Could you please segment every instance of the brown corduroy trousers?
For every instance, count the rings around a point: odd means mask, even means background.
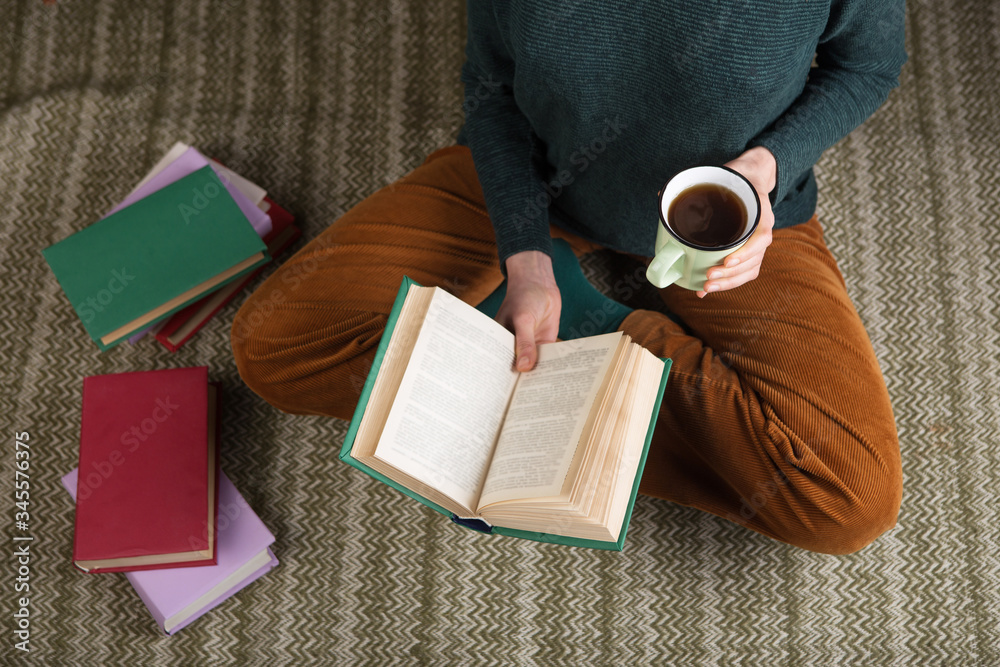
[[[897,435],[887,391],[869,340],[815,218],[807,223],[776,231],[755,281],[698,299],[693,292],[672,286],[660,291],[666,306],[683,320],[689,332],[661,313],[637,309],[619,327],[657,356],[672,358],[673,364],[639,491],[713,513],[776,539],[811,550],[835,554],[855,552],[895,524],[901,497],[901,469]],[[242,306],[232,326],[232,345],[240,375],[253,391],[284,412],[351,418],[403,275],[423,284],[443,287],[470,304],[478,304],[502,283],[493,232],[471,156],[466,147],[452,146],[434,152],[419,168],[359,203],[275,271]],[[578,255],[598,247],[553,226],[552,235],[566,239]]]

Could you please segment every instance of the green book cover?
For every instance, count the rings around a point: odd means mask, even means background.
[[[266,247],[212,169],[208,165],[43,250],[45,258],[92,339],[105,351],[133,332],[166,317],[213,290],[247,273],[269,260]]]
[[[354,458],[351,453],[361,422],[366,410],[375,382],[383,361],[405,299],[411,285],[420,285],[408,277],[404,278],[387,320],[386,327],[379,344],[347,433],[340,454],[341,460],[453,520],[457,519],[450,511],[414,492]],[[670,359],[664,359],[664,368],[633,485],[618,540],[613,542],[567,537],[559,535],[519,530],[492,525],[487,532],[537,541],[606,550],[622,550],[653,433],[672,363]],[[467,524],[456,521],[460,526]]]

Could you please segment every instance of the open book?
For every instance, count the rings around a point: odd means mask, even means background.
[[[340,458],[468,527],[531,539],[620,551],[671,362],[658,359],[621,332],[541,345],[537,367],[525,374],[514,370],[515,336],[500,324],[440,288],[422,287],[406,278],[397,297],[342,450]]]

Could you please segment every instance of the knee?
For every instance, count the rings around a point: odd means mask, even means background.
[[[827,441],[825,446],[803,447],[785,451],[773,460],[778,466],[774,473],[742,488],[735,512],[725,514],[726,518],[770,537],[810,551],[834,555],[854,553],[868,545],[896,524],[902,493],[902,476],[897,440],[894,433],[884,433],[881,442],[859,437],[839,438],[835,441]]]
[[[869,545],[877,538],[896,525],[902,495],[901,470],[896,459],[890,463],[884,459],[870,460],[847,481],[843,478],[814,485],[804,485],[807,500],[792,511],[801,519],[778,538],[805,549],[826,554],[839,555],[854,553]]]
[[[292,389],[284,379],[280,370],[281,362],[281,354],[274,344],[274,340],[263,331],[268,319],[262,310],[253,306],[252,297],[238,312],[234,319],[230,332],[230,340],[234,358],[241,379],[253,392],[275,407],[286,412],[297,413],[295,397],[290,395]]]
[[[234,319],[230,334],[232,350],[240,377],[253,392],[278,409],[291,414],[323,415],[350,420],[365,382],[380,330],[371,320],[345,324],[338,318],[327,317],[325,321],[303,320],[300,311],[287,312],[279,308],[269,313],[251,298],[240,310]],[[359,329],[372,329],[367,338]]]
[[[852,507],[817,522],[813,528],[798,545],[809,550],[830,555],[844,555],[857,552],[869,545],[885,532],[895,526],[900,506],[899,500],[886,494],[875,499],[869,499],[863,507],[856,509]]]

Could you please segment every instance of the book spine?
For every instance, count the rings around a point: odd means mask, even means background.
[[[77,466],[78,470],[82,469],[83,461],[85,455],[83,442],[87,427],[87,400],[88,386],[91,382],[89,375],[83,378],[82,389],[81,422],[78,446]],[[74,510],[74,534],[73,541],[72,560],[75,567],[86,574],[87,570],[76,564],[76,560],[83,560],[79,558],[80,512],[81,499],[78,494],[74,494],[75,507]]]
[[[213,533],[215,537],[211,545],[212,553],[212,564],[217,564],[219,548],[218,516],[219,500],[221,481],[221,458],[220,454],[221,448],[221,430],[223,393],[221,383],[214,382],[210,383],[216,390],[215,442],[215,455],[214,460],[215,464],[213,473],[216,481],[213,501],[215,506]]]

